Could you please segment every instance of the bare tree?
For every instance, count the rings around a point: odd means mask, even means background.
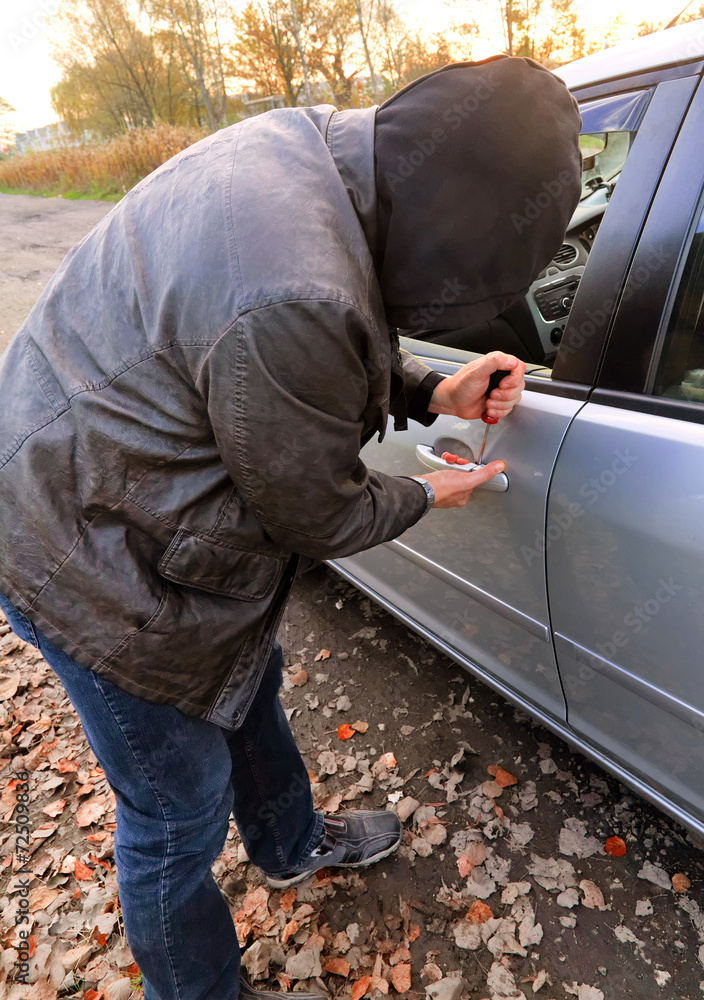
[[[371,86],[374,103],[378,102],[378,90],[373,58],[370,46],[374,20],[376,0],[355,0],[355,5],[358,27],[367,66],[369,70]]]
[[[176,33],[183,48],[184,58],[193,76],[194,83],[206,113],[209,127],[214,130],[225,123],[227,97],[223,67],[223,57],[218,28],[218,12],[215,0],[145,0],[144,5],[151,15]]]

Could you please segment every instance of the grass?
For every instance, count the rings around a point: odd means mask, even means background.
[[[83,198],[116,201],[140,180],[178,152],[202,138],[206,133],[198,127],[158,125],[152,128],[135,130],[106,143],[72,146],[11,156],[0,161],[0,192],[10,194],[30,194],[78,199]]]

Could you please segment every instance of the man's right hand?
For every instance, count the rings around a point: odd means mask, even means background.
[[[444,470],[423,474],[422,478],[426,479],[431,485],[435,494],[435,502],[432,509],[460,508],[466,505],[474,489],[478,486],[504,471],[506,465],[501,461],[494,461],[471,472],[463,472],[451,470]]]

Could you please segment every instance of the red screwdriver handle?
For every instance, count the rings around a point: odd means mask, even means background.
[[[498,423],[498,418],[493,417],[489,417],[486,412],[481,415],[481,419],[485,424],[492,425]]]

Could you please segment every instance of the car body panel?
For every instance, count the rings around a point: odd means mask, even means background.
[[[561,67],[555,71],[571,90],[586,87],[602,81],[612,80],[642,72],[691,62],[704,56],[704,21],[700,20],[678,25],[665,31],[660,31],[604,50]]]
[[[700,684],[704,635],[704,427],[664,417],[635,413],[589,402],[573,422],[557,463],[548,506],[548,524],[560,522],[566,528],[551,541],[547,556],[549,600],[559,666],[568,704],[568,724],[584,739],[593,742],[704,820],[704,687]],[[568,504],[572,518],[564,517]]]
[[[505,494],[476,490],[470,505],[460,510],[439,510],[416,524],[397,540],[339,561],[339,565],[380,593],[392,595],[398,607],[443,638],[455,650],[560,719],[565,719],[565,705],[550,639],[544,558],[544,528],[548,488],[555,460],[568,426],[584,402],[540,393],[527,393],[519,409],[489,430],[484,460],[500,457],[507,463],[509,487]],[[451,450],[476,457],[485,426],[481,421],[465,421],[442,415],[429,429],[414,423],[404,434],[388,434],[381,445],[373,441],[361,452],[366,463],[393,475],[421,475],[428,471],[415,456],[416,444],[435,445],[435,453]]]

